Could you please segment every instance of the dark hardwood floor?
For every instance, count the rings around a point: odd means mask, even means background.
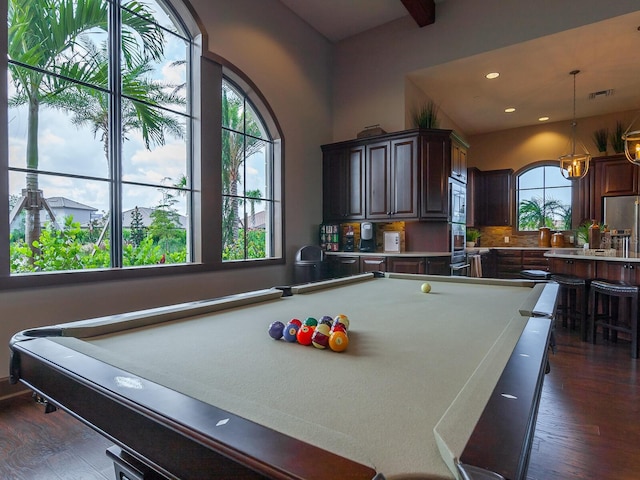
[[[528,480],[603,479],[629,480],[640,478],[640,397],[638,361],[629,357],[629,343],[591,345],[580,341],[578,333],[559,328],[557,332],[557,353],[550,358],[551,372],[546,376],[529,470]],[[102,480],[114,478],[113,469],[104,452],[111,443],[61,410],[45,416],[42,406],[34,404],[30,397],[22,396],[0,403],[0,478],[4,480],[54,480],[61,479]]]

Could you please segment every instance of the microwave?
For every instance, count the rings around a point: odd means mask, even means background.
[[[450,201],[449,206],[450,210],[449,214],[451,223],[466,224],[466,185],[463,184],[451,179],[449,183]]]

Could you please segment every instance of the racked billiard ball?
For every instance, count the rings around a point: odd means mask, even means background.
[[[312,338],[315,328],[314,326],[304,325],[298,330],[297,335],[297,341],[302,345],[309,346],[312,342]]]
[[[313,334],[312,339],[312,343],[314,347],[321,349],[327,348],[329,339],[330,330],[329,326],[323,324],[319,324],[316,328]]]
[[[295,324],[299,327],[302,326],[302,322],[298,319],[297,318],[293,318],[287,323]]]
[[[286,341],[291,342],[296,342],[297,340],[297,333],[300,327],[300,326],[295,323],[293,323],[289,322],[286,326],[283,332],[283,337]]]
[[[303,326],[304,325],[311,326],[315,327],[318,323],[318,321],[313,317],[308,317],[304,322]]]
[[[327,326],[331,327],[333,323],[333,318],[330,316],[326,315],[322,317],[321,318],[319,323],[329,325]]]
[[[338,314],[334,319],[334,323],[338,322],[339,323],[343,324],[346,330],[350,329],[349,328],[349,323],[350,325],[349,318],[344,314]]]
[[[338,352],[342,352],[348,347],[349,343],[349,339],[346,333],[341,331],[334,331],[329,338],[329,346],[332,351]]]
[[[268,332],[271,337],[276,340],[282,338],[285,326],[282,322],[278,321],[275,321],[271,323],[269,327]]]

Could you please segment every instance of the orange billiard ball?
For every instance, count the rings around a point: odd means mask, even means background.
[[[334,331],[329,338],[329,346],[332,351],[338,352],[342,352],[347,348],[349,343],[349,339],[346,333],[342,331]]]

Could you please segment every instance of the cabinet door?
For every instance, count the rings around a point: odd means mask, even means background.
[[[511,204],[512,192],[512,180],[513,170],[508,169],[481,172],[481,185],[477,207],[480,214],[481,225],[490,226],[512,226],[512,208]]]
[[[342,277],[354,275],[360,273],[359,257],[357,256],[327,255],[330,277]]]
[[[614,282],[624,282],[636,285],[640,284],[640,273],[638,264],[629,262],[611,262],[603,261],[598,263],[598,278]]]
[[[451,146],[449,134],[429,134],[420,136],[420,165],[421,169],[420,178],[420,218],[428,220],[447,220],[449,213],[448,196]]]
[[[549,265],[548,258],[544,256],[545,250],[523,250],[522,255],[522,270],[538,270],[549,271]]]
[[[426,260],[426,273],[430,275],[450,275],[450,257],[427,257]]]
[[[387,271],[387,264],[386,257],[361,256],[360,259],[360,273],[375,272],[379,271],[383,272]]]
[[[522,250],[496,250],[496,274],[497,278],[520,278],[520,272],[522,269]]]
[[[571,259],[561,258],[550,258],[549,264],[551,273],[565,275],[569,275],[576,276],[580,278],[589,279],[597,278],[597,276],[600,276],[600,271],[596,276],[596,262],[592,260]]]
[[[617,158],[597,163],[600,168],[599,175],[601,186],[601,196],[611,196],[634,195],[638,195],[638,174],[636,166],[627,161],[626,158]]]
[[[325,151],[323,158],[323,217],[325,221],[359,220],[364,218],[364,146],[355,146]]]
[[[396,273],[421,274],[425,274],[425,262],[424,258],[396,257],[389,257],[387,263],[388,271]]]
[[[392,219],[399,218],[417,218],[417,136],[406,138],[391,141],[391,176],[390,193],[391,199],[390,212]]]
[[[467,179],[467,149],[462,145],[456,142],[452,142],[451,176],[457,180],[466,183]]]
[[[367,184],[366,219],[387,219],[391,211],[390,204],[390,185],[391,181],[389,156],[390,142],[382,142],[369,145],[366,148],[366,170]]]
[[[324,221],[340,220],[344,218],[345,212],[345,194],[347,188],[345,182],[344,165],[346,165],[346,154],[344,150],[334,150],[336,151],[325,152],[323,156],[323,215]]]

